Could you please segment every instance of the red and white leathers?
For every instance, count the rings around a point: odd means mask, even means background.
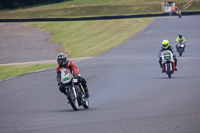
[[[73,75],[77,75],[78,81],[82,83],[83,87],[84,88],[86,93],[86,97],[89,97],[89,93],[86,83],[87,85],[87,81],[84,79],[86,78],[84,78],[79,74],[79,70],[72,61],[67,61],[65,68],[69,69]],[[61,74],[60,69],[64,67],[62,66],[58,66],[56,70],[57,72],[57,81],[59,85],[61,81]],[[65,93],[64,89],[61,85],[59,88],[62,93]]]
[[[79,74],[79,70],[72,61],[67,61],[66,66],[67,69],[72,70],[72,72],[74,75]],[[62,67],[63,66],[58,66],[57,69],[57,74],[59,72]]]

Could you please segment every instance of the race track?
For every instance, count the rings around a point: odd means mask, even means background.
[[[164,17],[156,18],[154,22],[143,31],[130,39],[121,45],[99,56],[79,62],[76,64],[80,69],[81,74],[87,79],[91,95],[90,102],[90,109],[86,110],[82,108],[78,111],[73,111],[71,107],[67,102],[66,97],[60,93],[56,84],[56,75],[55,68],[48,69],[43,71],[19,76],[11,79],[0,81],[0,132],[5,133],[98,133],[200,133],[200,51],[200,16],[183,16],[182,19],[175,17]],[[160,48],[163,39],[168,39],[173,47],[176,38],[180,32],[185,36],[187,43],[186,51],[182,57],[178,57],[178,71],[173,74],[171,79],[167,78],[167,75],[162,73],[158,63],[158,59],[157,54]]]

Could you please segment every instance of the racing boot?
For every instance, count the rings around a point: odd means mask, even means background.
[[[89,91],[87,87],[88,86],[85,86],[85,90],[86,98],[89,98],[90,96]]]

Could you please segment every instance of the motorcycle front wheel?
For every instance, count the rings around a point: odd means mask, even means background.
[[[67,89],[67,97],[69,101],[70,104],[75,111],[78,111],[78,107],[79,107],[77,98],[75,97],[73,89],[71,87]]]
[[[170,62],[167,62],[167,70],[168,78],[171,78],[171,73],[170,66]]]
[[[178,53],[179,51],[179,56],[182,56],[182,54],[184,50],[183,48],[179,48]]]

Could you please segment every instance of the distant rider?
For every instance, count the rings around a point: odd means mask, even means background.
[[[163,40],[162,42],[162,46],[158,54],[160,67],[162,68],[162,62],[161,53],[166,50],[168,50],[172,52],[174,61],[175,61],[175,67],[178,65],[177,64],[177,60],[175,54],[176,56],[176,54],[173,47],[169,45],[169,41],[167,40]],[[177,69],[176,67],[175,70],[176,72],[177,70]],[[164,72],[163,69],[162,72]]]
[[[178,9],[176,9],[176,14],[180,14],[182,12]]]
[[[176,38],[176,49],[180,40],[181,41],[182,40],[184,44],[184,50],[186,46],[186,42],[185,37],[184,38],[182,34],[178,34],[180,35]]]
[[[89,96],[89,91],[87,85],[86,86],[87,81],[79,74],[79,70],[72,61],[68,61],[67,58],[66,54],[62,53],[59,53],[57,56],[57,62],[59,66],[57,68],[57,81],[59,88],[59,89],[62,93],[66,94],[66,92],[65,92],[63,84],[61,82],[61,73],[60,69],[63,67],[65,67],[65,68],[70,70],[73,74],[74,76],[78,78],[78,81],[82,84],[86,94],[87,99],[90,95]]]

